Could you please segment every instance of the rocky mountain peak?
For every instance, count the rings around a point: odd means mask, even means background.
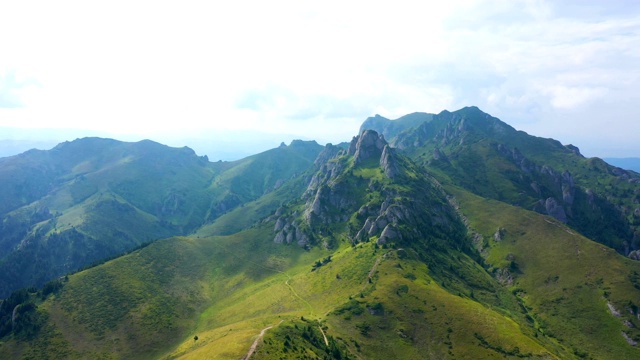
[[[388,145],[382,134],[378,134],[375,130],[364,130],[360,135],[353,138],[349,147],[348,154],[354,156],[354,161],[356,165],[372,157],[378,157],[381,155],[385,145]]]
[[[315,160],[313,165],[320,166],[321,166],[325,164],[329,161],[329,159],[336,157],[341,151],[343,151],[341,148],[330,143],[328,143],[325,147],[319,154]]]
[[[576,155],[581,157],[584,158],[584,157],[580,152],[579,148],[578,147],[571,144],[569,144],[565,146],[565,147],[570,150]]]

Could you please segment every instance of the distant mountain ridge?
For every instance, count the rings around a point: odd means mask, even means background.
[[[634,171],[640,174],[640,158],[631,157],[625,158],[610,158],[606,157],[602,159],[612,165],[620,168]]]
[[[273,148],[283,141],[288,143],[301,137],[285,133],[267,133],[250,130],[228,130],[206,129],[167,133],[117,134],[97,130],[58,128],[38,129],[4,127],[0,126],[0,158],[16,155],[32,149],[48,150],[63,142],[86,137],[107,138],[117,139],[124,142],[137,142],[147,138],[172,147],[181,147],[188,146],[201,156],[207,155],[213,161],[235,161]]]
[[[360,127],[359,133],[361,133],[365,130],[370,129],[382,134],[389,139],[394,137],[401,132],[417,127],[425,122],[431,121],[434,115],[426,113],[417,112],[400,117],[395,120],[388,119],[376,114],[374,117],[367,118]]]
[[[31,149],[50,149],[59,143],[59,141],[33,140],[6,140],[0,139],[0,158],[5,157],[16,155],[22,153]]]
[[[235,162],[209,162],[206,157],[199,157],[189,148],[172,148],[148,140],[132,143],[100,138],[86,138],[60,144],[48,151],[34,150],[15,156],[0,159],[0,200],[0,269],[5,275],[0,278],[0,296],[7,296],[11,291],[24,286],[41,286],[51,279],[105,258],[119,254],[150,241],[175,235],[185,235],[230,210],[275,189],[282,182],[310,167],[321,147],[314,142],[298,142]],[[280,160],[274,162],[275,153]]]
[[[634,192],[640,182],[640,175],[607,164],[599,158],[585,159],[574,145],[563,145],[558,141],[528,135],[483,112],[476,107],[467,107],[454,112],[443,111],[418,127],[388,135],[389,142],[418,162],[432,169],[441,182],[453,182],[481,196],[507,202],[549,215],[573,227],[587,236],[614,248],[624,254],[635,258],[640,247],[640,226],[638,204],[639,195]]]

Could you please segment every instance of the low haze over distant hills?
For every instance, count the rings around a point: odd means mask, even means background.
[[[237,160],[276,147],[282,142],[288,143],[301,137],[289,134],[274,134],[251,131],[204,131],[193,134],[158,135],[151,139],[175,147],[189,146],[199,155],[206,155],[213,161],[221,160],[226,161]],[[87,131],[79,129],[34,129],[0,128],[0,157],[15,155],[31,149],[49,150],[59,143],[89,136],[107,138],[113,138],[124,141],[139,141],[148,138],[143,135],[116,135],[104,132],[94,131]]]
[[[640,357],[640,174],[583,155],[578,146],[527,134],[473,106],[437,114],[413,113],[392,121],[378,115],[367,119],[349,143],[321,145],[314,141],[296,140],[235,161],[215,161],[186,147],[171,147],[147,140],[131,142],[92,137],[64,142],[47,151],[33,150],[0,159],[0,291],[5,300],[0,303],[0,358],[255,358],[380,359],[461,358],[631,359]]]
[[[640,158],[634,158],[631,157],[627,158],[604,158],[605,161],[612,165],[625,169],[632,170],[636,172],[640,173]]]

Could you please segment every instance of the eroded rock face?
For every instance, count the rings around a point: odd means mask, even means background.
[[[379,244],[383,244],[387,242],[388,241],[396,240],[397,239],[401,239],[401,236],[399,232],[398,232],[393,224],[388,224],[384,229],[381,234],[377,242]]]
[[[621,315],[619,311],[614,307],[614,305],[609,302],[607,302],[607,306],[612,315],[616,317],[621,317]]]
[[[441,190],[425,191],[425,189],[437,189],[435,181],[424,178],[425,184],[418,185],[422,190],[418,193],[410,192],[389,186],[389,180],[404,175],[407,162],[388,145],[382,136],[371,130],[365,130],[362,134],[352,140],[347,154],[353,156],[353,163],[341,150],[327,149],[318,156],[323,159],[317,162],[318,170],[311,178],[302,198],[305,202],[304,210],[298,215],[286,215],[287,211],[277,211],[274,217],[274,241],[278,243],[297,243],[302,246],[312,244],[323,235],[329,225],[349,221],[354,214],[358,222],[349,222],[350,240],[355,243],[377,238],[378,244],[400,241],[435,241],[437,237],[454,232],[462,238],[463,227],[456,213],[448,204],[445,194]],[[378,165],[387,179],[378,177],[366,178],[354,174],[366,160],[366,168]],[[365,191],[376,196],[364,198],[353,196]]]
[[[277,219],[276,224],[274,230],[276,234],[274,238],[274,242],[281,244],[285,243],[289,244],[294,242],[303,247],[309,244],[311,240],[310,237],[300,224],[292,218],[281,217]]]
[[[497,144],[496,149],[500,154],[511,161],[520,168],[524,176],[530,176],[534,178],[530,185],[535,195],[542,198],[534,205],[533,210],[549,215],[566,224],[573,215],[573,207],[576,197],[576,191],[583,191],[576,187],[572,174],[566,170],[561,173],[555,170],[550,166],[545,164],[540,166],[529,160],[516,148],[510,149],[503,144]],[[587,190],[587,195],[593,197]],[[550,193],[556,196],[549,196]]]
[[[337,155],[343,150],[337,146],[335,146],[330,143],[328,143],[325,147],[320,153],[317,157],[314,162],[314,165],[319,166],[328,162],[329,159],[333,158]]]
[[[382,152],[380,159],[380,165],[383,169],[386,176],[390,178],[395,178],[399,174],[399,170],[397,162],[397,158],[394,155],[394,151],[389,145],[385,145]]]
[[[513,276],[511,273],[508,269],[500,268],[495,271],[495,276],[498,281],[499,282],[503,285],[511,286],[513,284],[514,278],[513,280]]]
[[[633,338],[623,331],[621,333],[622,335],[629,345],[636,347],[638,343]]]
[[[283,218],[278,218],[278,220],[276,222],[274,229],[275,232],[281,231],[284,227],[286,223]]]
[[[548,197],[545,202],[545,209],[548,214],[561,222],[566,223],[567,221],[567,216],[564,209],[558,202],[554,197]]]
[[[383,149],[387,143],[384,139],[384,136],[372,130],[364,130],[361,135],[353,138],[349,148],[348,154],[353,156],[355,164],[359,164],[368,159],[382,154]]]
[[[324,163],[320,166],[319,170],[312,178],[303,197],[307,199],[307,205],[304,217],[309,224],[320,223],[325,224],[347,220],[349,216],[347,210],[355,204],[348,189],[344,184],[337,181],[338,176],[344,171],[344,163],[336,159],[341,153],[333,148],[322,152],[319,158],[323,158]],[[400,171],[395,151],[386,142],[383,136],[372,130],[365,130],[360,136],[354,137],[349,147],[348,154],[353,156],[356,165],[372,158],[379,159],[380,165],[387,177],[392,178],[398,175]]]
[[[447,228],[453,226],[455,216],[450,209],[440,205],[433,204],[429,211],[414,202],[391,191],[383,191],[387,194],[385,200],[380,204],[379,208],[375,209],[368,205],[363,207],[358,211],[358,215],[365,218],[363,227],[353,236],[353,242],[364,242],[375,236],[379,245],[391,242],[408,240],[428,237],[430,228],[434,227]]]
[[[562,173],[562,185],[561,185],[563,197],[563,201],[570,206],[573,205],[574,200],[575,196],[575,191],[576,191],[573,177],[568,170]]]
[[[354,199],[350,196],[348,188],[341,183],[336,183],[331,186],[324,183],[318,187],[315,192],[310,192],[305,212],[304,217],[308,224],[313,225],[318,223],[327,224],[334,222],[347,221],[349,216],[346,210],[350,208],[355,204]]]

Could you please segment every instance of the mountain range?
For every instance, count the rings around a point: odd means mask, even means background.
[[[173,148],[150,141],[130,143],[100,138],[85,138],[60,144],[48,151],[34,150],[0,160],[0,298],[0,358],[93,358],[350,359],[489,358],[633,359],[639,357],[640,325],[640,175],[595,158],[584,158],[578,147],[524,133],[472,106],[452,112],[413,113],[392,121],[377,115],[365,120],[358,134],[349,143],[320,145],[313,141],[296,141],[240,160],[211,162],[188,148]]]

